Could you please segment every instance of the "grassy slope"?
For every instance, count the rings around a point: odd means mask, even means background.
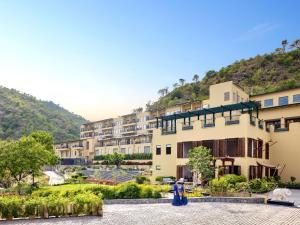
[[[38,100],[30,95],[21,93],[13,89],[9,89],[4,87],[0,87],[0,139],[15,139],[28,134],[32,131],[39,130],[44,130],[52,133],[56,141],[70,140],[79,137],[79,126],[86,121],[85,119],[68,111],[52,102]]]
[[[243,87],[248,94],[258,94],[272,92],[286,89],[298,86],[300,86],[300,50],[295,50],[281,54],[276,53],[266,54],[261,56],[259,55],[253,58],[238,61],[217,71],[209,71],[202,80],[196,83],[188,83],[180,87],[174,89],[164,97],[162,97],[157,101],[151,104],[150,109],[154,109],[166,106],[172,106],[178,103],[189,101],[201,100],[208,98],[209,86],[213,84],[219,83],[231,80]]]

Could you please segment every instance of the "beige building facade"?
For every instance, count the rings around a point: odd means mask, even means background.
[[[187,166],[189,150],[200,145],[210,148],[215,159],[216,175],[232,173],[246,176],[249,179],[268,176],[281,176],[283,180],[288,181],[292,175],[300,181],[300,145],[297,140],[300,136],[300,88],[260,95],[250,96],[231,81],[210,86],[209,93],[209,99],[199,102],[179,104],[168,108],[163,108],[150,112],[139,110],[130,114],[89,123],[82,125],[80,129],[80,140],[55,145],[56,152],[62,159],[73,158],[80,158],[91,162],[95,157],[110,154],[115,152],[127,154],[145,154],[152,153],[152,175],[153,179],[158,176],[173,176],[191,181],[193,175]]]

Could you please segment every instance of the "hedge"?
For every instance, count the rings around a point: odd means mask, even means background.
[[[144,185],[137,184],[134,182],[123,183],[115,186],[103,185],[89,184],[67,185],[55,186],[46,188],[42,188],[32,193],[33,196],[42,197],[46,197],[50,195],[58,195],[64,197],[71,197],[75,195],[83,193],[88,192],[92,193],[98,196],[100,195],[105,199],[120,199],[151,198],[160,198],[161,196],[160,192],[166,192],[170,191],[164,186]]]
[[[152,159],[152,153],[134,153],[132,154],[124,154],[125,157],[124,160],[148,160]],[[94,160],[107,160],[107,156],[109,155],[99,155],[94,157]]]
[[[76,215],[74,216],[83,215],[93,215],[102,216],[102,199],[100,195],[93,194],[88,192],[82,193],[75,193],[75,192],[70,195],[65,195],[65,196],[53,193],[49,193],[44,195],[21,196],[6,196],[0,197],[0,217],[4,219],[11,220],[14,218],[27,218],[25,217],[34,218],[44,218]]]

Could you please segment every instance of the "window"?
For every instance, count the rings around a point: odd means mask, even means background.
[[[126,152],[126,148],[121,148],[121,153],[125,154]]]
[[[161,155],[161,147],[162,146],[158,145],[156,147],[156,155]]]
[[[297,95],[293,95],[293,103],[300,103],[300,94],[295,94]]]
[[[147,154],[151,153],[151,151],[150,146],[145,146],[144,149],[144,153]]]
[[[100,155],[99,150],[96,150],[95,153],[96,155]]]
[[[169,145],[166,145],[166,154],[169,155],[171,154],[171,145],[167,144]]]
[[[225,92],[224,95],[224,101],[229,101],[230,99],[230,92]]]
[[[266,143],[265,146],[265,159],[269,159],[269,143]]]
[[[156,165],[156,170],[161,170],[161,169],[160,165]]]
[[[273,106],[273,99],[268,99],[264,100],[264,107],[269,107]]]
[[[86,144],[86,149],[89,150],[89,141],[87,141]]]
[[[280,106],[285,105],[289,104],[288,103],[288,96],[283,96],[285,97],[279,97],[278,101]]]

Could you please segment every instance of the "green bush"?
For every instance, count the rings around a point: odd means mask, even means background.
[[[141,175],[139,175],[135,177],[135,180],[137,184],[147,184],[145,183],[149,184],[150,182],[149,178],[146,177]]]
[[[265,178],[261,179],[257,178],[249,181],[249,186],[252,192],[258,193],[262,193],[270,191],[276,188],[277,184],[278,183],[273,180],[275,179]]]
[[[228,174],[222,177],[225,178],[229,184],[235,185],[236,184],[242,182],[246,182],[247,180],[245,176],[241,176],[233,174]]]
[[[152,159],[152,153],[134,153],[132,154],[125,154],[124,156],[124,160],[148,160]],[[108,160],[109,155],[99,155],[94,157],[94,160]]]
[[[18,196],[8,196],[6,197],[1,197],[0,200],[0,213],[2,218],[10,219],[14,218],[18,218],[19,216],[23,215],[23,198],[22,198]]]
[[[228,192],[229,191],[242,191],[243,189],[247,189],[247,184],[246,179],[244,176],[240,176],[233,174],[228,174],[218,178],[220,179],[216,178],[211,181],[211,190],[212,194],[224,194]]]
[[[120,185],[117,190],[117,197],[121,199],[129,199],[140,198],[141,189],[137,184],[132,182],[128,182]]]

